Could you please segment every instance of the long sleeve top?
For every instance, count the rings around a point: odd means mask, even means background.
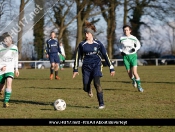
[[[46,42],[46,45],[45,50],[46,54],[51,54],[56,53],[60,52],[58,53],[62,54],[60,49],[58,41],[55,39],[50,39],[52,38],[48,39]]]
[[[110,68],[110,72],[113,71],[114,71],[114,67],[111,62],[109,58],[105,48],[103,44],[98,40],[94,39],[92,44],[89,44],[86,40],[81,42],[77,48],[75,56],[75,60],[73,70],[73,72],[78,72],[79,61],[80,57],[83,63],[83,65],[97,63],[102,60],[102,56],[103,56],[107,64]]]
[[[131,35],[130,36],[126,37],[128,36],[122,36],[120,39],[120,43],[119,48],[120,52],[123,52],[128,55],[130,54],[134,54],[135,53],[139,50],[141,46],[139,41],[135,36]],[[133,47],[135,50],[136,51],[132,51]]]
[[[4,44],[1,43],[0,46],[0,69],[5,66],[6,66],[6,71],[4,72],[0,71],[0,75],[5,73],[10,72],[14,73],[14,67],[16,71],[17,69],[18,71],[18,49],[16,45],[12,44],[12,45],[8,47]]]

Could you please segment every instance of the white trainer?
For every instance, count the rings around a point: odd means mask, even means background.
[[[139,87],[138,90],[139,92],[143,92],[145,90],[141,87]]]
[[[98,109],[104,109],[105,107],[105,105],[101,105],[103,106],[99,106]]]
[[[133,81],[132,84],[134,88],[137,88],[137,84],[136,81]]]

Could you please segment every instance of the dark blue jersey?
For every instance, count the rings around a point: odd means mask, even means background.
[[[58,51],[61,55],[61,52],[58,41],[55,39],[50,38],[50,40],[49,38],[46,42],[47,46],[46,44],[46,53],[49,54],[58,53]]]
[[[97,40],[94,40],[92,44],[90,44],[85,40],[86,41],[82,41],[79,45],[76,51],[76,53],[74,65],[74,72],[77,72],[78,70],[79,61],[80,57],[83,63],[83,65],[95,64],[101,62],[102,58],[101,59],[101,55],[103,56],[107,64],[110,68],[111,71],[114,71],[114,68],[109,58],[105,48],[101,42]]]

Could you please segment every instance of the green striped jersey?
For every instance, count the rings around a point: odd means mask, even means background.
[[[139,41],[135,36],[131,35],[129,36],[123,36],[120,38],[120,42],[119,47],[120,52],[124,52],[126,54],[133,54],[137,52],[137,50],[139,50],[141,46]],[[136,49],[135,50],[133,53],[132,48]]]
[[[6,66],[6,70],[5,73],[9,72],[13,72],[14,74],[14,68],[18,69],[18,49],[16,45],[12,44],[12,45],[8,47],[5,45],[1,43],[0,46],[0,69],[4,66]],[[0,74],[5,74],[1,72],[3,71],[0,71]]]

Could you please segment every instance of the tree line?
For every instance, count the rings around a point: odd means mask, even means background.
[[[117,41],[118,37],[116,30],[120,19],[123,23],[119,25],[131,24],[132,28],[132,34],[138,38],[141,42],[145,39],[141,32],[141,27],[147,28],[149,30],[154,32],[151,25],[145,22],[143,18],[150,18],[150,20],[157,20],[166,23],[170,20],[167,18],[173,18],[175,11],[175,5],[173,0],[99,0],[37,0],[20,0],[18,23],[21,30],[18,32],[17,39],[17,45],[21,53],[23,42],[24,24],[21,22],[25,15],[26,14],[25,9],[26,5],[30,2],[34,3],[35,15],[33,21],[33,34],[34,38],[33,43],[36,54],[36,59],[40,59],[44,57],[44,48],[46,35],[45,32],[46,27],[52,25],[50,30],[57,30],[57,37],[58,41],[62,41],[64,45],[67,59],[72,59],[73,51],[84,38],[83,27],[85,21],[89,21],[97,25],[103,17],[106,24],[106,40],[107,46],[106,46],[109,56],[112,60],[115,50],[114,45],[118,43]],[[9,6],[9,3],[16,0],[0,0],[0,15],[1,25],[4,24],[2,20],[6,20],[3,18],[4,14],[12,14],[14,5]],[[75,44],[72,49],[70,45],[71,41],[71,37],[75,37]],[[172,44],[172,53],[175,54],[175,48],[173,48],[175,44],[173,41]],[[96,34],[96,36],[103,33],[100,29],[96,29],[99,31]],[[121,11],[121,15],[117,15],[119,10]],[[41,10],[37,10],[39,6]],[[96,17],[100,15],[102,17]],[[19,57],[22,59],[22,56]]]

